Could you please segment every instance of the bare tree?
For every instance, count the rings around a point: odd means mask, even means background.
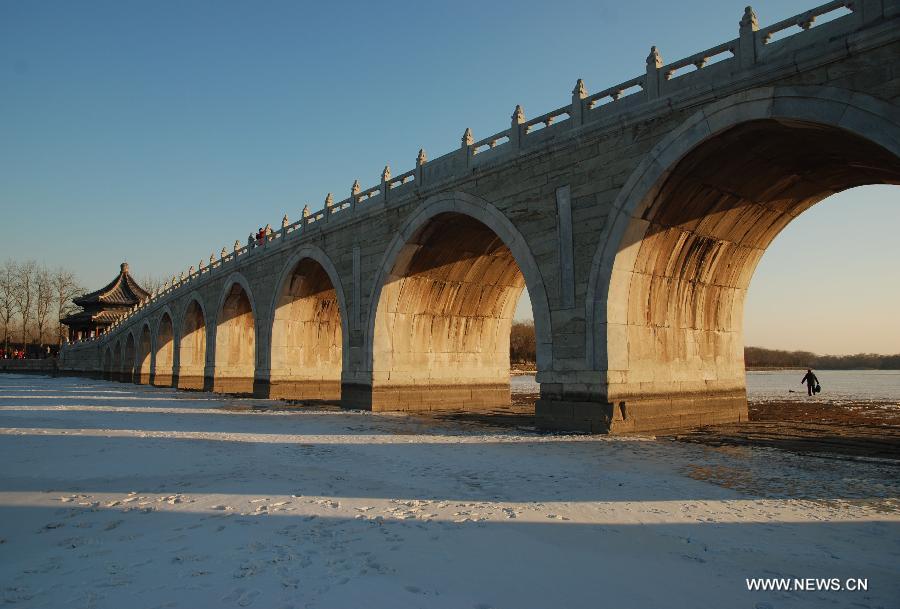
[[[72,272],[62,268],[58,268],[51,274],[51,284],[54,295],[54,299],[57,309],[57,322],[69,314],[75,309],[75,305],[70,301],[75,297],[84,291],[78,283]],[[62,344],[64,336],[64,331],[62,323],[58,323],[57,338],[57,343]]]
[[[28,327],[32,318],[35,293],[35,278],[37,266],[36,261],[30,260],[20,263],[17,267],[17,271],[15,275],[14,290],[14,301],[22,323],[22,339],[23,349],[27,349],[28,339]]]
[[[15,292],[16,288],[17,264],[14,260],[6,260],[0,268],[0,322],[3,326],[3,354],[7,353],[9,348],[9,337],[11,330],[11,323],[16,310]]]
[[[54,301],[54,294],[51,274],[45,266],[41,265],[36,269],[34,278],[35,292],[35,305],[36,335],[37,341],[42,348],[44,344],[45,334],[48,328],[49,317]]]
[[[155,276],[153,276],[148,274],[143,276],[141,280],[139,281],[139,285],[146,291],[151,294],[155,292],[163,286],[163,280]]]

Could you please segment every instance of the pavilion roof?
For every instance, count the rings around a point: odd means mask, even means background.
[[[67,325],[78,325],[91,324],[95,325],[112,324],[123,315],[125,309],[117,309],[115,310],[104,310],[92,312],[88,311],[80,311],[67,316],[60,321]]]
[[[114,305],[133,306],[151,295],[139,285],[130,274],[128,264],[122,262],[119,275],[103,288],[81,296],[72,300],[76,305],[87,308],[94,308],[105,305]]]

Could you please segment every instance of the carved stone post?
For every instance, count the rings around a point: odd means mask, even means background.
[[[739,64],[742,69],[748,68],[756,63],[757,53],[757,32],[759,28],[757,17],[751,6],[747,6],[744,11],[744,14],[739,23],[739,41],[738,54]]]
[[[521,105],[517,105],[511,117],[511,125],[509,133],[509,139],[513,149],[517,149],[521,148],[521,142],[523,135],[523,130],[522,125],[525,121],[525,116],[524,111]]]
[[[420,149],[417,156],[415,169],[414,180],[416,184],[415,186],[417,189],[421,186],[423,178],[423,167],[427,160],[427,156],[424,149]]]
[[[350,199],[351,203],[351,210],[355,210],[358,202],[359,194],[361,191],[361,187],[358,179],[355,179],[351,187]]]
[[[660,69],[663,64],[662,58],[656,46],[652,46],[650,53],[647,58],[647,70],[644,89],[648,100],[653,100],[659,98],[660,88]]]
[[[473,146],[474,138],[470,128],[466,128],[461,140],[461,151],[463,155],[464,162],[466,167],[470,167],[472,158],[474,153]]]
[[[859,0],[853,3],[853,9],[854,13],[859,13],[860,21],[865,23],[881,19],[884,15],[886,2],[879,0]]]
[[[329,192],[326,196],[325,201],[325,222],[329,221],[332,210],[334,203],[333,195]]]
[[[581,126],[584,122],[584,103],[583,101],[587,96],[586,88],[583,79],[578,79],[576,84],[572,92],[572,100],[570,112],[569,112],[573,127]]]
[[[388,192],[390,188],[388,182],[391,178],[391,170],[389,165],[386,165],[382,173],[381,178],[381,183],[380,188],[382,195],[383,200],[386,204],[388,200]]]

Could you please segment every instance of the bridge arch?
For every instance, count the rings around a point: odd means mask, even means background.
[[[154,351],[153,340],[153,334],[149,322],[144,322],[141,327],[138,341],[137,342],[137,358],[134,378],[134,382],[142,384],[149,384],[151,377],[153,366]]]
[[[172,386],[174,373],[175,331],[172,312],[168,305],[166,305],[155,326],[154,341],[154,361],[152,383],[157,386],[167,387]]]
[[[305,245],[292,255],[284,265],[276,283],[269,309],[270,328],[268,353],[263,354],[269,370],[268,389],[261,392],[270,397],[314,400],[339,400],[341,393],[341,373],[347,366],[350,333],[348,325],[345,292],[337,269],[327,254],[315,245]]]
[[[121,380],[122,374],[122,345],[121,340],[116,340],[113,348],[111,365],[110,380]]]
[[[180,316],[180,322],[177,327],[176,335],[177,339],[175,343],[178,355],[177,382],[178,388],[199,390],[204,388],[204,380],[206,371],[209,336],[207,330],[207,324],[209,319],[204,302],[200,295],[195,291],[189,296]]]
[[[509,335],[513,312],[523,288],[527,287],[532,303],[536,333],[538,371],[546,370],[552,361],[551,321],[544,279],[524,237],[501,211],[482,199],[466,193],[454,192],[431,196],[399,229],[383,256],[372,287],[365,330],[364,359],[371,385],[353,384],[350,396],[345,383],[345,402],[375,409],[395,409],[488,406],[509,402]]]
[[[102,377],[104,380],[108,380],[111,378],[112,370],[112,351],[111,346],[107,345],[103,351],[102,368]]]
[[[135,381],[136,346],[135,345],[136,341],[133,329],[128,329],[126,335],[123,357],[121,377],[121,381],[130,383]]]
[[[257,319],[258,311],[249,282],[241,273],[236,272],[231,274],[223,284],[224,288],[221,294],[217,308],[216,326],[214,341],[214,367],[213,390],[218,392],[247,394],[252,393],[257,359]]]
[[[616,412],[621,429],[655,428],[736,419],[746,415],[745,377],[743,363],[743,301],[753,273],[764,251],[779,232],[800,213],[831,194],[856,186],[878,183],[900,184],[900,108],[868,96],[828,87],[772,87],[739,93],[699,111],[658,143],[635,170],[620,193],[592,264],[586,307],[588,365],[602,374],[607,400],[622,407]]]

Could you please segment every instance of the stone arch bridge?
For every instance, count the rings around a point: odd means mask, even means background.
[[[743,304],[752,273],[769,243],[796,215],[833,193],[863,184],[900,183],[900,0],[834,1],[765,28],[748,7],[734,40],[668,64],[653,47],[644,74],[594,94],[579,79],[568,105],[528,120],[517,106],[508,129],[479,140],[467,129],[457,150],[429,161],[421,151],[413,170],[394,177],[386,167],[379,184],[365,190],[355,185],[341,202],[328,195],[324,208],[283,226],[259,242],[239,243],[184,273],[120,320],[106,335],[65,347],[60,364],[64,372],[186,388],[314,400],[340,400],[346,407],[405,410],[491,406],[509,402],[509,331],[516,302],[526,286],[533,304],[541,394],[536,411],[538,424],[550,428],[608,432],[655,430],[744,419],[747,413],[743,359]]]

